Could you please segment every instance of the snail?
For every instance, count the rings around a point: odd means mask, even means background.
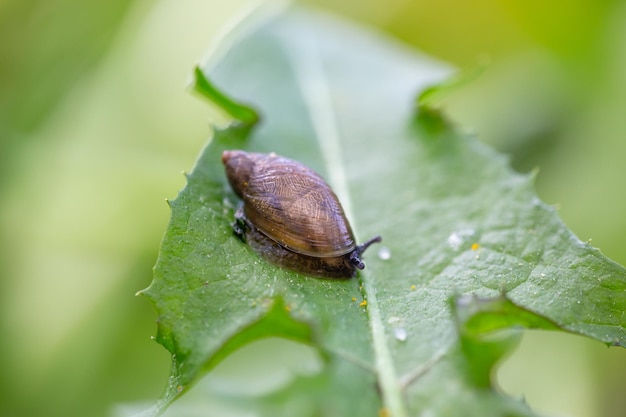
[[[222,158],[228,180],[233,190],[243,200],[243,205],[235,213],[234,233],[263,257],[278,265],[304,274],[327,278],[349,278],[355,276],[357,269],[362,270],[365,266],[360,256],[372,244],[381,241],[381,237],[377,236],[357,246],[351,227],[335,194],[321,176],[299,162],[274,154],[250,153],[237,150],[223,151]]]

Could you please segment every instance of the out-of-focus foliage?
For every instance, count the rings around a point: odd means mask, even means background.
[[[1,184],[11,164],[13,152],[27,141],[36,140],[35,132],[49,115],[51,110],[62,101],[65,93],[88,72],[95,69],[108,49],[130,4],[129,0],[114,0],[106,2],[82,2],[74,0],[7,1],[0,5],[0,119],[0,171],[3,175],[0,179]]]
[[[179,172],[190,167],[208,132],[206,106],[187,91],[190,70],[228,19],[241,9],[241,1],[186,1],[132,2],[80,2],[68,1],[4,2],[0,5],[1,34],[0,155],[2,199],[0,203],[0,330],[3,342],[0,347],[0,416],[106,416],[115,403],[141,399],[152,400],[160,395],[169,367],[169,355],[149,338],[156,333],[152,306],[133,295],[150,282],[160,240],[170,212],[163,198],[174,196],[185,180]]]
[[[7,1],[0,3],[0,200],[0,331],[4,337],[0,353],[0,416],[106,415],[111,404],[159,397],[170,360],[164,349],[147,339],[155,333],[154,312],[147,302],[131,296],[149,283],[159,240],[170,213],[161,198],[174,196],[184,181],[179,172],[190,168],[208,133],[206,107],[184,91],[191,69],[218,32],[248,4],[243,0],[170,0],[130,2],[124,0],[84,2],[73,0]],[[342,1],[318,0],[314,2],[377,26],[438,57],[468,70],[489,59],[482,77],[441,100],[444,107],[458,121],[512,156],[515,166],[523,171],[539,166],[538,191],[543,200],[561,205],[560,213],[570,228],[619,262],[626,265],[626,196],[623,192],[626,118],[626,7],[621,1],[462,1]],[[527,374],[525,389],[548,393],[526,396],[535,409],[579,416],[623,416],[626,367],[624,352],[575,338],[535,336],[541,344],[523,343],[520,355],[531,359],[520,366],[521,357],[505,365],[503,382],[511,390]],[[550,386],[559,386],[558,393],[537,384],[537,371]],[[568,359],[565,366],[551,370],[560,359]],[[537,352],[546,342],[550,350]]]

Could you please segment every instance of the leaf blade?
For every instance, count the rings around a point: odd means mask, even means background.
[[[490,410],[501,414],[532,415],[523,405],[489,390],[489,372],[510,342],[496,344],[490,354],[481,359],[468,345],[449,306],[456,293],[498,298],[503,293],[524,310],[506,309],[512,323],[527,325],[545,322],[613,344],[624,345],[624,317],[617,314],[626,303],[623,292],[626,272],[571,235],[552,210],[537,199],[530,176],[513,173],[506,159],[472,139],[457,132],[437,113],[414,115],[414,94],[447,74],[445,67],[408,53],[402,48],[323,17],[295,11],[265,25],[238,43],[212,72],[211,78],[263,111],[263,123],[255,127],[244,124],[218,130],[190,176],[187,187],[172,204],[173,219],[163,244],[166,253],[168,242],[182,241],[194,249],[174,248],[171,258],[156,265],[154,286],[146,292],[162,315],[170,308],[165,301],[181,280],[188,284],[173,296],[179,301],[173,310],[184,313],[183,318],[167,317],[168,326],[158,340],[175,354],[191,352],[183,386],[196,380],[232,338],[270,313],[277,299],[283,299],[293,322],[307,323],[315,337],[309,341],[332,359],[327,364],[330,373],[337,376],[338,363],[349,362],[376,376],[385,409],[395,416],[430,411],[440,415],[450,411],[449,399],[440,397],[446,386],[455,385],[461,409],[469,413]],[[368,267],[358,280],[332,282],[304,277],[267,265],[229,233],[235,202],[222,174],[218,156],[228,147],[240,147],[258,151],[274,151],[295,157],[325,174],[341,198],[358,237],[382,233],[387,255],[376,258],[368,252]],[[371,396],[378,396],[369,379],[360,377],[357,386]],[[582,283],[594,296],[594,304],[579,305]],[[216,102],[237,108],[236,102],[221,94]],[[335,396],[341,410],[355,399]],[[183,348],[177,342],[172,334],[182,336]],[[198,291],[206,282],[211,293]],[[260,63],[251,51],[266,57]],[[222,304],[206,306],[207,298]],[[183,300],[192,293],[189,307]],[[367,310],[358,305],[366,298]],[[192,323],[192,334],[184,329]],[[371,407],[363,413],[374,415]],[[483,360],[484,366],[471,366]]]

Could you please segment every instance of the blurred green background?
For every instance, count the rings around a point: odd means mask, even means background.
[[[239,14],[258,3],[241,0],[168,0],[150,1],[6,0],[0,3],[0,330],[0,416],[107,416],[117,404],[145,401],[148,405],[161,394],[169,372],[169,355],[149,338],[155,333],[155,314],[148,302],[133,295],[149,283],[160,240],[170,214],[164,198],[173,198],[184,183],[183,171],[191,168],[208,135],[208,107],[186,90],[192,68]],[[626,2],[615,0],[542,1],[534,0],[439,0],[343,1],[315,0],[308,2],[368,24],[465,71],[487,63],[481,77],[441,99],[452,119],[511,157],[512,165],[523,173],[538,167],[537,190],[543,201],[558,205],[564,222],[583,240],[589,239],[609,257],[626,265]],[[626,351],[569,335],[528,332],[520,348],[497,374],[503,391],[525,397],[534,408],[551,415],[592,416],[623,416],[626,412]]]

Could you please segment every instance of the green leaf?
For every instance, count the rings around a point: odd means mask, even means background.
[[[554,210],[541,202],[534,193],[532,176],[513,173],[504,157],[451,127],[438,112],[415,112],[413,105],[419,92],[444,79],[450,72],[445,66],[376,35],[337,20],[302,9],[293,9],[256,25],[238,39],[215,66],[196,70],[196,90],[236,120],[227,128],[215,132],[178,197],[171,203],[172,217],[163,241],[151,286],[142,293],[153,302],[159,315],[157,340],[172,353],[172,374],[163,400],[145,415],[156,415],[218,364],[223,357],[251,342],[267,337],[284,337],[313,347],[324,361],[319,375],[293,379],[292,383],[271,394],[241,398],[233,402],[260,415],[388,416],[429,415],[534,415],[524,404],[494,391],[490,377],[497,361],[512,348],[522,327],[566,330],[618,346],[626,345],[626,270],[578,239],[561,223]],[[380,233],[384,246],[370,249],[364,258],[367,266],[355,280],[326,280],[303,276],[267,263],[234,236],[231,227],[237,200],[228,186],[219,156],[228,147],[276,153],[297,159],[321,173],[337,193],[359,241]],[[260,124],[253,109],[237,102],[252,103],[262,116]]]

